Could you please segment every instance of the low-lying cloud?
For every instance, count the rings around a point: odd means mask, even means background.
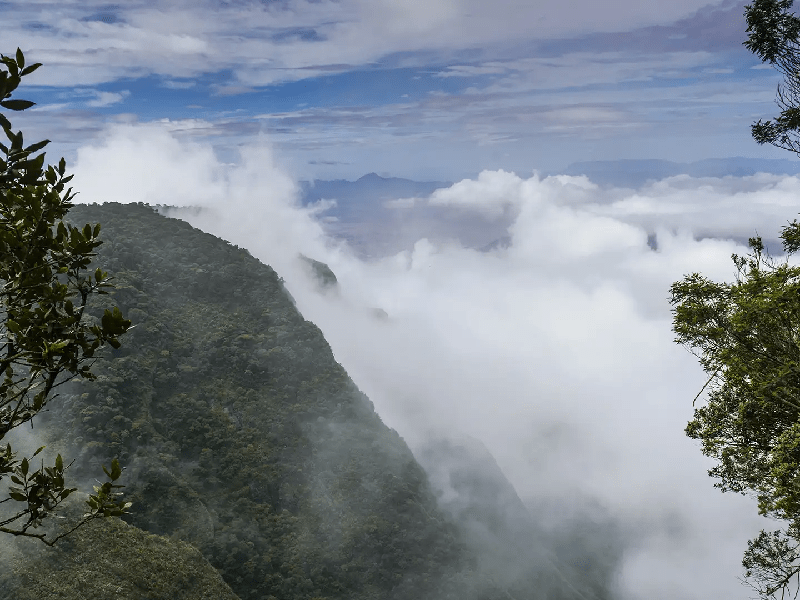
[[[303,315],[321,327],[337,358],[372,401],[381,417],[416,449],[441,433],[470,436],[483,442],[528,506],[598,504],[620,524],[627,542],[618,584],[619,599],[747,599],[752,593],[738,581],[746,540],[772,525],[758,516],[754,500],[717,492],[705,472],[711,465],[683,431],[705,376],[695,357],[672,341],[669,284],[694,271],[720,281],[733,281],[732,253],[747,253],[741,242],[756,232],[776,240],[781,226],[794,217],[800,179],[770,175],[717,179],[668,178],[639,189],[602,189],[584,177],[526,177],[503,171],[486,171],[416,203],[479,214],[488,221],[507,219],[507,242],[484,252],[452,240],[439,241],[434,230],[402,251],[368,261],[358,258],[345,242],[325,233],[325,205],[301,207],[297,184],[278,166],[265,138],[242,149],[242,160],[235,166],[220,164],[209,145],[177,140],[164,126],[154,125],[111,127],[103,139],[78,151],[74,183],[82,202],[114,201],[204,207],[202,211],[176,213],[194,225],[244,247],[283,276]],[[299,253],[329,264],[339,281],[339,294],[321,294],[297,257]],[[399,203],[385,211],[416,210],[415,203]],[[385,310],[388,319],[376,319],[374,308]],[[557,526],[558,510],[549,516]]]

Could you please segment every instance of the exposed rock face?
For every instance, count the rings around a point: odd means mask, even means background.
[[[300,254],[299,257],[308,268],[309,273],[315,280],[320,291],[326,291],[338,288],[338,281],[335,275],[328,265],[324,263]]]

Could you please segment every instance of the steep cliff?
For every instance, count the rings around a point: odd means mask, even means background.
[[[75,598],[95,584],[123,600],[201,598],[256,600],[501,600],[610,600],[621,547],[614,527],[595,515],[553,518],[542,508],[533,519],[488,451],[477,440],[437,441],[417,450],[424,470],[399,435],[385,425],[333,355],[320,330],[301,316],[278,274],[243,250],[142,205],[76,205],[69,215],[74,223],[100,222],[105,241],[95,262],[114,276],[116,289],[90,308],[96,316],[108,305],[119,305],[135,325],[119,350],[111,350],[95,365],[98,381],[69,384],[38,418],[28,443],[47,443],[47,452],[77,458],[68,477],[86,491],[114,456],[126,467],[121,482],[134,507],[125,521],[94,522],[49,550],[28,539],[14,544],[22,548],[0,572],[0,599]],[[323,295],[337,289],[336,277],[327,266],[308,259],[309,276],[316,277]]]
[[[49,432],[49,449],[78,459],[71,476],[88,479],[116,455],[127,468],[123,477],[134,511],[126,521],[144,530],[194,544],[243,600],[310,598],[461,598],[470,587],[471,559],[456,528],[439,509],[426,475],[398,434],[386,427],[334,357],[320,330],[298,313],[276,272],[240,249],[142,205],[107,204],[74,207],[69,218],[77,223],[100,222],[105,240],[96,262],[115,276],[116,291],[104,300],[120,306],[136,327],[125,336],[123,347],[97,363],[98,381],[69,386],[37,425]]]

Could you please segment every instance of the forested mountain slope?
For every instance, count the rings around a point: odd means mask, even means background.
[[[239,600],[235,594],[197,549],[186,543],[147,533],[116,518],[92,520],[50,548],[30,538],[4,539],[0,550],[0,597],[4,600],[75,600],[85,598],[111,598],[121,600]],[[85,509],[86,494],[72,494],[60,512],[68,514],[76,522]]]
[[[195,546],[241,600],[501,600],[577,600],[610,598],[617,555],[607,531],[596,533],[589,544],[572,530],[554,537],[534,522],[487,451],[444,443],[431,446],[421,455],[437,484],[448,487],[448,500],[439,505],[436,489],[401,437],[383,423],[336,359],[319,329],[300,315],[277,273],[243,250],[144,205],[111,204],[74,206],[68,217],[77,224],[100,222],[104,240],[96,263],[113,276],[116,289],[91,308],[97,315],[108,305],[118,305],[136,326],[123,337],[123,345],[96,363],[97,382],[70,383],[38,418],[34,430],[50,452],[78,458],[68,477],[86,491],[103,465],[118,457],[125,470],[120,481],[133,508],[126,521],[137,528]],[[10,577],[27,589],[47,589],[55,573],[69,573],[69,554],[88,542],[79,535],[60,550],[39,552],[32,565]],[[108,531],[120,547],[139,549],[144,532],[111,522],[85,534]],[[335,275],[324,264],[308,259],[309,268],[328,286],[337,286]],[[158,581],[164,572],[142,563],[136,568]],[[179,559],[172,568],[181,577],[195,566]],[[135,592],[118,598],[161,600],[161,596]],[[94,564],[99,577],[114,565]]]
[[[75,207],[68,217],[77,223],[100,222],[106,241],[97,262],[115,277],[116,291],[106,300],[119,306],[135,325],[113,357],[97,363],[98,381],[71,385],[54,403],[41,424],[51,433],[50,447],[78,459],[73,475],[89,478],[116,455],[127,468],[123,477],[134,510],[127,521],[147,531],[181,539],[196,545],[241,599],[376,598],[428,598],[436,587],[457,594],[459,586],[447,574],[468,570],[468,556],[454,528],[439,511],[424,472],[398,434],[385,426],[333,356],[319,328],[301,317],[275,272],[238,248],[142,205],[105,204]]]

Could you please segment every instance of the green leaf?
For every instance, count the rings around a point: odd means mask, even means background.
[[[29,468],[29,464],[27,458],[23,458],[23,459],[20,466],[20,470],[23,475],[24,476],[28,476],[27,475]]]
[[[18,78],[19,74],[19,70],[17,65],[14,59],[3,57],[2,61],[6,66],[12,78]]]
[[[113,311],[106,309],[101,321],[104,334],[114,336],[122,334],[129,329],[131,325],[131,321],[124,318],[118,307],[114,307]]]
[[[40,150],[50,143],[50,140],[46,139],[27,147],[25,151],[30,153],[34,153]]]
[[[11,99],[9,100],[4,100],[0,101],[0,106],[16,111],[20,111],[25,110],[35,105],[35,103],[31,101],[23,100],[19,99],[15,100]]]
[[[9,496],[13,499],[19,501],[26,501],[27,497],[23,494],[19,492],[9,492]]]
[[[23,69],[20,73],[20,77],[25,76],[33,72],[43,65],[41,64],[43,63],[36,63],[34,64],[29,66]]]
[[[121,476],[122,470],[116,457],[112,462],[111,479],[116,480]]]
[[[46,446],[41,446],[36,450],[32,456],[32,458],[38,455],[45,447]]]
[[[62,455],[58,454],[55,462],[55,466],[58,471],[63,471],[63,462]]]
[[[16,51],[16,61],[19,68],[22,69],[24,68],[24,57],[22,52],[20,48],[18,47]]]

